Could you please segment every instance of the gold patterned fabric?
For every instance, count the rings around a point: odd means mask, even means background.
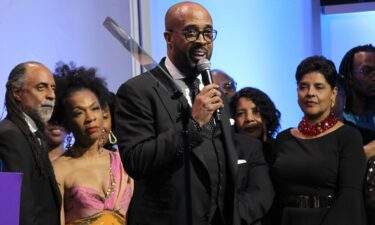
[[[102,212],[95,214],[92,216],[67,223],[66,225],[122,225],[126,224],[126,219],[120,214],[114,211],[102,211]]]

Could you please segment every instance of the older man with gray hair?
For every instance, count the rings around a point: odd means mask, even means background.
[[[0,159],[3,163],[3,170],[7,172],[18,172],[23,173],[21,192],[20,221],[20,225],[52,225],[60,223],[60,212],[61,198],[50,162],[44,144],[44,139],[42,134],[43,124],[49,120],[52,114],[55,101],[55,81],[49,69],[40,63],[31,61],[18,64],[10,73],[6,86],[5,102],[7,110],[7,115],[5,119],[0,122]]]

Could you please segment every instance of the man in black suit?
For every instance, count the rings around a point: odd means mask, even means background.
[[[52,168],[47,152],[44,146],[43,136],[41,136],[43,124],[48,121],[52,114],[55,100],[55,83],[52,75],[48,68],[37,62],[26,62],[18,65],[11,71],[6,86],[6,92],[5,101],[7,109],[7,115],[5,119],[0,122],[0,158],[3,162],[5,171],[10,172],[18,172],[23,173],[21,192],[20,221],[20,225],[54,225],[60,224],[60,211],[61,199]]]
[[[224,105],[219,86],[214,84],[203,86],[201,76],[195,66],[200,59],[210,59],[216,35],[209,12],[201,5],[191,2],[182,2],[174,5],[167,11],[165,18],[166,30],[164,34],[167,45],[167,57],[162,60],[157,68],[131,79],[121,86],[117,93],[115,118],[120,149],[125,170],[135,179],[135,190],[129,214],[129,225],[143,225],[158,224],[162,225],[209,224],[239,224],[238,207],[238,200],[236,195],[237,155],[231,132],[229,121],[229,110]],[[223,109],[221,122],[212,120],[213,114],[218,109]],[[250,147],[244,145],[239,139],[239,147]],[[255,199],[254,205],[259,205],[259,200]],[[263,160],[262,168],[267,168]],[[184,165],[184,159],[189,162]],[[184,95],[178,96],[179,91]],[[253,167],[259,166],[253,163]]]

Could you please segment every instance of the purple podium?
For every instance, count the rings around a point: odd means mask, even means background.
[[[14,225],[19,225],[20,196],[22,180],[22,173],[6,172],[0,172],[0,216],[1,224]]]

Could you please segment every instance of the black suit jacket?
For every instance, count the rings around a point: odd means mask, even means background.
[[[60,224],[60,215],[61,197],[47,153],[45,149],[40,149],[42,152],[41,156],[47,166],[47,170],[49,174],[48,178],[43,177],[37,170],[37,168],[32,151],[26,138],[17,126],[12,121],[5,119],[0,122],[0,158],[3,162],[5,171],[12,172],[19,172],[23,173],[21,192],[20,221],[20,225],[56,225]]]
[[[233,140],[237,150],[238,156],[238,168],[236,184],[237,189],[236,200],[236,205],[238,208],[238,219],[240,220],[239,225],[261,224],[262,219],[270,208],[272,204],[274,196],[275,195],[272,183],[270,178],[268,166],[263,156],[262,144],[259,140],[246,136],[238,134],[234,134]]]
[[[115,116],[119,147],[125,169],[135,180],[135,190],[129,215],[129,224],[160,224],[164,225],[173,224],[184,225],[187,220],[185,216],[185,194],[183,162],[183,146],[184,138],[182,122],[182,113],[191,113],[183,107],[188,103],[183,96],[179,99],[174,99],[171,86],[159,67],[149,73],[140,75],[129,80],[119,88],[117,95]],[[208,213],[210,205],[210,174],[204,162],[202,150],[199,145],[203,140],[189,119],[188,124],[188,134],[189,144],[192,149],[191,160],[191,180],[192,192],[193,224],[207,224],[209,217]],[[234,201],[234,191],[237,166],[237,157],[230,132],[231,131],[227,114],[223,112],[222,119],[223,131],[227,170],[227,198],[225,211],[228,224],[233,224],[235,212]],[[164,67],[163,61],[159,66]]]

